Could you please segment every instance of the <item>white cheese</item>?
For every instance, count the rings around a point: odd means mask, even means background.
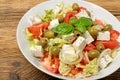
[[[108,31],[104,31],[106,32],[98,32],[97,40],[110,40],[110,32]]]
[[[50,30],[58,25],[59,23],[58,19],[55,19],[51,21],[49,26],[48,29]]]
[[[72,44],[74,48],[76,51],[77,53],[77,51],[81,51],[85,48],[86,44],[85,38],[84,38],[80,36],[81,37],[78,37],[76,41]]]
[[[94,41],[93,37],[92,37],[88,31],[86,31],[84,35],[87,45],[88,44]]]
[[[110,64],[108,63],[112,62],[113,59],[108,55],[107,55],[104,57],[107,64]]]
[[[104,58],[101,58],[100,62],[99,63],[100,68],[104,69],[107,65],[107,63]]]
[[[100,68],[104,69],[106,67],[108,67],[106,66],[114,60],[107,54],[105,56],[101,58],[99,64]]]
[[[76,15],[77,18],[84,17],[90,18],[87,12],[85,11],[87,10],[82,10],[77,14]]]
[[[35,16],[30,16],[28,20],[29,24],[32,25],[37,23],[41,23],[41,19],[39,17]]]
[[[31,53],[36,57],[43,57],[42,46],[32,46],[30,49]]]

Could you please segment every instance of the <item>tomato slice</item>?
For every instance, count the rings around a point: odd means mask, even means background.
[[[117,40],[120,34],[118,31],[114,30],[110,30],[109,33],[110,31],[110,40]]]
[[[58,57],[54,57],[52,60],[48,60],[48,58],[45,58],[43,62],[42,63],[43,66],[48,70],[53,73],[59,73],[58,68],[59,70],[59,62],[60,62]],[[54,64],[54,68],[53,66]]]
[[[86,10],[86,8],[84,7],[79,7],[77,11],[78,13],[82,11],[80,10]]]
[[[113,41],[108,41],[102,40],[104,41],[101,40],[97,40],[99,41],[95,41],[94,44],[96,45],[100,43],[102,43],[105,47],[106,48],[114,49],[115,48],[119,46],[119,42],[115,40]]]
[[[80,63],[83,65],[85,65],[89,63],[86,59],[85,56],[83,56],[82,61]]]
[[[39,37],[41,33],[42,36],[44,30],[47,29],[48,29],[49,23],[50,22],[42,22],[44,23],[36,24],[31,25],[33,26],[28,27],[28,31],[33,34],[34,38],[40,39],[39,38],[41,37]]]
[[[104,24],[101,20],[97,19],[95,19],[95,24],[99,25],[104,26]]]
[[[69,21],[71,17],[75,17],[76,18],[75,14],[78,12],[74,11],[70,11],[72,12],[67,12],[65,16],[64,21],[65,23],[69,23]]]
[[[87,45],[84,49],[85,53],[87,51],[88,52],[97,48],[92,44],[91,43]]]

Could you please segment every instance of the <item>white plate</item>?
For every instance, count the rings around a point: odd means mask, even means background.
[[[68,78],[60,75],[54,74],[45,69],[40,65],[41,63],[36,58],[32,56],[29,50],[29,43],[26,39],[24,32],[23,34],[23,29],[29,26],[28,19],[29,16],[34,15],[42,15],[44,14],[44,10],[53,8],[56,4],[60,2],[60,0],[51,0],[49,1],[44,2],[40,4],[39,4],[32,8],[23,16],[18,25],[17,32],[17,41],[20,49],[22,53],[29,62],[38,69],[42,71],[47,74],[51,75],[51,76],[63,79],[76,80],[74,79]],[[106,10],[96,5],[89,2],[77,0],[64,0],[64,4],[66,5],[71,4],[76,2],[77,3],[82,6],[86,7],[96,18],[101,19],[106,22],[112,24],[113,28],[116,30],[120,31],[120,24],[118,20],[110,13]],[[98,73],[98,75],[83,79],[80,80],[90,80],[99,79],[107,76],[111,74],[117,70],[120,66],[120,55],[118,55],[110,66],[103,70]],[[80,79],[75,79],[78,80]]]

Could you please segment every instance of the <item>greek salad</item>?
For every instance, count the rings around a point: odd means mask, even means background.
[[[77,77],[81,77],[83,78],[93,76],[98,74],[100,70],[104,69],[109,66],[109,65],[114,59],[117,55],[118,51],[120,51],[119,44],[120,46],[120,32],[116,30],[114,30],[111,24],[107,23],[106,22],[99,19],[95,19],[90,15],[92,15],[90,11],[84,6],[81,6],[77,3],[75,3],[65,6],[63,2],[57,4],[53,9],[45,10],[45,14],[41,16],[39,16],[33,15],[29,17],[28,21],[31,25],[24,29],[26,36],[27,40],[29,40],[30,44],[30,50],[34,57],[38,58],[42,64],[43,67],[49,71],[53,73],[62,75],[68,77],[76,78]]]

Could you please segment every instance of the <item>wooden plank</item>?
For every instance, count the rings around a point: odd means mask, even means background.
[[[47,0],[10,0],[12,1],[6,0],[0,0],[0,80],[59,80],[46,74],[40,71],[30,64],[24,57],[21,53],[18,47],[16,40],[16,31],[18,23],[21,18],[29,9],[37,4],[38,4]],[[120,7],[119,5],[120,1],[118,0],[86,0],[101,6],[108,10],[109,11],[114,15],[120,20]],[[103,79],[106,80],[113,80],[115,78],[118,80],[120,79],[120,68],[118,71],[109,76]]]

